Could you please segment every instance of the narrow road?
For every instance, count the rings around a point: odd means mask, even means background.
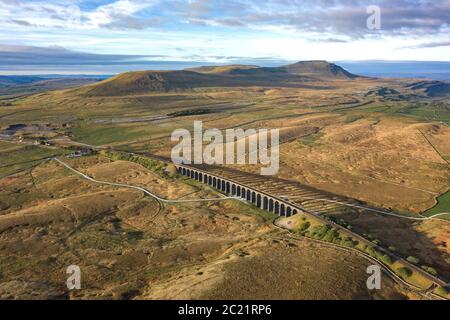
[[[174,200],[166,199],[159,196],[153,193],[142,187],[125,184],[102,181],[97,180],[73,168],[64,162],[56,158],[51,158],[48,160],[53,160],[57,162],[66,168],[80,176],[94,183],[126,188],[135,189],[143,192],[147,195],[152,197],[161,202],[166,203],[175,203],[210,202],[214,201],[237,200],[241,200],[237,197],[226,197],[228,196],[218,198],[202,199],[194,199]]]

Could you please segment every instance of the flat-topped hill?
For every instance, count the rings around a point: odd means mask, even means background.
[[[297,86],[307,82],[321,80],[350,80],[357,77],[334,64],[323,61],[307,61],[279,67],[262,67],[241,65],[211,66],[172,71],[149,71],[127,72],[95,84],[80,88],[77,93],[90,96],[102,96],[121,95],[142,94],[148,92],[164,92],[206,87],[261,86]]]
[[[329,78],[348,79],[353,79],[357,77],[356,75],[352,74],[336,64],[325,61],[318,60],[316,61],[301,61],[294,64],[283,66],[282,68],[286,70],[288,73],[293,74],[307,76],[331,79]]]

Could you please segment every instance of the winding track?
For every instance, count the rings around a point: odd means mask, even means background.
[[[152,197],[161,202],[166,203],[181,203],[204,202],[221,201],[230,200],[240,200],[236,197],[225,197],[205,199],[196,199],[172,200],[163,198],[153,193],[142,187],[125,184],[108,182],[104,181],[97,180],[73,168],[64,162],[56,158],[51,158],[48,160],[53,160],[57,162],[66,168],[80,176],[94,183],[126,188],[135,189],[143,192],[147,195]]]

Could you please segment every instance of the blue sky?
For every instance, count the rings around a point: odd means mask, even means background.
[[[5,53],[10,56],[26,53],[35,55],[34,62],[48,63],[53,57],[70,56],[82,63],[85,57],[81,53],[99,55],[114,55],[117,61],[120,55],[127,61],[203,61],[221,63],[244,61],[266,62],[320,59],[332,61],[347,60],[405,60],[450,61],[450,0],[389,0],[384,1],[366,0],[246,0],[71,0],[28,1],[24,0],[0,0],[0,55]],[[370,30],[367,26],[367,7],[377,5],[381,11],[381,30]],[[106,64],[112,57],[105,57]]]

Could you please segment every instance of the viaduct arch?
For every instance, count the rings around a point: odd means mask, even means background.
[[[251,188],[245,185],[217,176],[211,174],[195,168],[185,167],[182,165],[177,165],[176,168],[179,174],[193,179],[207,185],[211,186],[225,194],[243,199],[261,209],[282,216],[289,217],[298,213],[300,209],[297,208],[285,201]]]

